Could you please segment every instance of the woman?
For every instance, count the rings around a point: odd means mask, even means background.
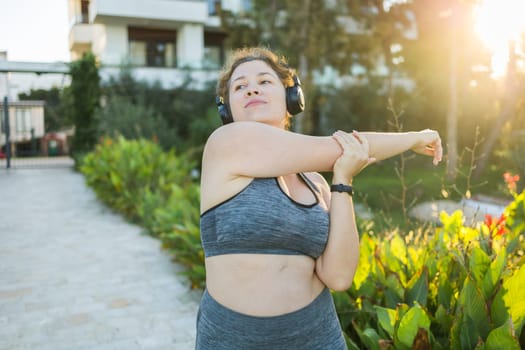
[[[328,137],[317,137],[298,134],[286,130],[290,114],[302,111],[302,98],[299,81],[283,59],[265,48],[247,48],[233,52],[218,81],[219,111],[226,125],[219,128],[208,138],[203,155],[201,187],[201,238],[205,254],[206,288],[202,298],[197,321],[196,350],[244,349],[323,349],[338,350],[346,347],[329,289],[343,291],[350,287],[358,263],[359,239],[355,221],[351,187],[353,177],[372,162],[393,156],[410,149],[433,157],[436,165],[441,159],[441,143],[438,133],[430,130],[406,133],[348,133],[339,131]],[[333,171],[331,187],[318,172]]]

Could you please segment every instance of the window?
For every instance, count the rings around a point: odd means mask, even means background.
[[[89,0],[81,0],[81,23],[89,23]]]
[[[31,123],[31,113],[30,109],[24,108],[17,108],[16,111],[16,131],[19,132],[28,132],[30,131],[32,126]]]
[[[204,68],[217,69],[221,67],[224,62],[224,53],[223,42],[226,36],[225,34],[221,33],[209,32],[205,32],[204,43]]]
[[[176,67],[176,31],[172,30],[152,29],[133,27],[128,28],[130,63],[138,66],[159,67]]]
[[[208,0],[208,15],[211,16],[217,16],[220,12],[221,5],[221,1],[219,0]]]

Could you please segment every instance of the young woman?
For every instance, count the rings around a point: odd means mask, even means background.
[[[347,349],[329,290],[343,291],[350,287],[358,263],[359,239],[355,221],[351,186],[353,178],[370,163],[411,150],[433,157],[435,165],[441,160],[442,150],[439,134],[432,130],[404,133],[375,133],[338,131],[331,136],[315,137],[286,131],[290,115],[302,111],[303,103],[299,80],[283,59],[265,48],[246,48],[234,52],[221,73],[217,88],[219,111],[225,125],[219,128],[209,137],[204,150],[201,185],[201,238],[205,254],[206,288],[201,301],[197,322],[196,350],[302,349]],[[332,186],[317,172],[333,171]]]

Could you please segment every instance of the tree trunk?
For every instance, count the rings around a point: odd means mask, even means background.
[[[511,119],[515,112],[518,95],[518,85],[515,78],[516,74],[516,65],[515,42],[511,42],[509,45],[509,58],[507,66],[505,89],[505,95],[500,114],[495,124],[491,129],[488,137],[483,146],[481,154],[475,170],[473,174],[474,178],[479,179],[483,174],[487,166],[488,161],[496,144],[500,137],[503,126]]]
[[[312,107],[313,101],[309,100],[311,94],[307,93],[310,89],[310,71],[307,54],[308,46],[308,32],[310,12],[310,0],[305,0],[303,6],[304,11],[303,14],[303,18],[301,30],[301,36],[302,48],[299,54],[299,77],[303,84],[303,91],[305,94],[305,102],[306,106],[305,111],[296,117],[294,121],[294,127],[295,131],[308,134],[311,130],[310,116],[312,115],[311,111],[308,109]]]
[[[452,15],[451,20],[450,42],[449,63],[449,100],[447,114],[447,176],[449,180],[455,180],[457,173],[458,152],[457,139],[457,125],[458,103],[458,90],[457,86],[458,72],[458,52],[457,47],[456,32],[458,17],[459,14],[455,11]]]

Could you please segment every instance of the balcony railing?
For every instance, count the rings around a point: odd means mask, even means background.
[[[90,23],[103,23],[112,19],[118,18],[157,20],[161,21],[180,22],[206,23],[208,16],[208,6],[206,1],[176,0],[169,1],[161,0],[151,0],[147,1],[139,0],[130,0],[126,1],[116,0],[92,0],[90,4]]]

